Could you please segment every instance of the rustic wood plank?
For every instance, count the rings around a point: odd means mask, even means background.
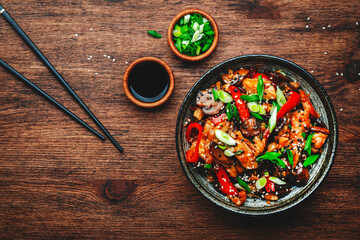
[[[64,1],[4,0],[3,5],[125,149],[121,155],[108,140],[103,143],[0,68],[0,235],[1,239],[20,238],[58,239],[71,238],[115,238],[130,239],[147,238],[178,239],[201,238],[258,239],[262,238],[327,239],[356,239],[360,235],[358,196],[359,169],[353,166],[360,157],[358,145],[360,138],[360,61],[360,1],[352,0],[339,2],[314,0],[288,1],[234,1],[136,1],[106,0]],[[197,79],[212,67],[225,60],[239,55],[260,53],[280,56],[295,62],[312,73],[323,86],[334,104],[339,124],[339,145],[335,162],[321,186],[305,201],[292,209],[274,216],[257,218],[236,215],[218,208],[201,196],[188,181],[178,162],[174,138],[177,113],[186,94]],[[183,62],[172,53],[165,38],[168,24],[180,10],[195,6],[211,14],[218,23],[220,34],[219,46],[208,59],[198,63]],[[129,63],[143,56],[154,56],[165,60],[173,69],[175,76],[175,90],[169,101],[159,108],[150,110],[138,108],[127,99],[121,87],[122,75]],[[1,57],[84,120],[94,125],[89,118],[71,98],[4,20],[0,18]],[[156,30],[164,36],[156,40],[147,34],[146,30]]]

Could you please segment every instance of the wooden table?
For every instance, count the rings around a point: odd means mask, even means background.
[[[121,155],[109,141],[102,142],[0,68],[0,238],[34,238],[49,239],[80,238],[121,238],[128,239],[151,238],[183,238],[187,239],[210,238],[258,239],[277,238],[282,239],[293,238],[356,239],[360,233],[359,181],[360,101],[360,4],[359,0],[339,1],[198,1],[124,1],[118,0],[54,1],[4,0],[3,5],[125,149]],[[291,60],[311,72],[328,92],[336,110],[340,134],[337,155],[329,173],[318,189],[301,204],[281,214],[265,217],[249,217],[236,215],[218,208],[199,194],[186,178],[178,161],[174,138],[177,113],[185,95],[198,78],[215,65],[227,59],[243,54],[271,54]],[[196,7],[208,12],[216,19],[221,36],[217,49],[207,60],[197,63],[183,62],[172,53],[166,40],[167,27],[173,17],[182,9]],[[137,107],[127,99],[121,85],[123,72],[129,63],[143,56],[154,56],[164,60],[172,67],[176,80],[175,89],[169,101],[160,108],[149,110]],[[0,18],[0,57],[53,96],[81,118],[94,125],[87,116],[2,18]],[[164,36],[156,40],[147,34],[147,30],[155,30]],[[118,200],[111,200],[105,195],[106,190]]]

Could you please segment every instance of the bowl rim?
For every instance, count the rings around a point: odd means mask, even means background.
[[[184,60],[191,61],[199,61],[206,58],[207,57],[214,51],[218,43],[219,37],[219,32],[218,27],[215,20],[214,19],[211,15],[204,11],[196,8],[191,8],[182,11],[175,16],[172,20],[169,26],[167,34],[167,39],[171,49],[175,55]],[[204,53],[198,56],[190,56],[180,53],[178,49],[176,48],[174,43],[172,39],[172,33],[175,25],[178,20],[184,16],[188,14],[192,14],[193,13],[198,13],[207,18],[210,22],[213,28],[215,34],[214,35],[214,39],[212,44],[210,48]]]
[[[295,206],[307,198],[310,194],[314,192],[322,182],[328,173],[335,158],[338,142],[338,125],[335,110],[330,98],[320,83],[308,72],[300,66],[286,59],[274,55],[258,54],[250,54],[248,55],[243,55],[231,58],[220,63],[213,67],[200,77],[193,85],[186,95],[180,108],[177,119],[175,131],[175,142],[177,150],[178,159],[186,176],[197,191],[201,193],[206,199],[220,207],[234,213],[253,216],[262,216],[266,215],[277,214]],[[204,78],[213,71],[226,64],[226,63],[240,59],[261,59],[263,58],[273,60],[286,64],[287,64],[303,73],[309,79],[311,79],[325,97],[330,109],[330,113],[333,117],[334,126],[333,127],[334,143],[329,155],[329,160],[319,179],[310,186],[303,196],[298,197],[293,201],[283,207],[272,210],[256,212],[248,210],[235,210],[234,206],[230,207],[221,203],[219,200],[209,194],[206,189],[201,186],[195,179],[191,179],[186,170],[187,163],[182,158],[179,140],[181,136],[179,136],[183,122],[180,122],[185,105],[186,100],[189,98],[191,93],[199,83]]]
[[[174,88],[174,76],[173,72],[168,64],[164,61],[158,58],[154,57],[142,57],[132,62],[126,69],[123,76],[123,89],[128,99],[135,104],[141,107],[148,108],[152,108],[157,107],[163,104],[168,100],[172,93]],[[133,68],[143,62],[155,62],[159,64],[164,67],[167,72],[169,76],[169,87],[165,95],[160,99],[154,102],[149,103],[143,102],[134,97],[131,92],[129,88],[128,82],[128,78],[130,73]]]

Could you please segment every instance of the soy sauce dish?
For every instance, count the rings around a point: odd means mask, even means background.
[[[338,132],[334,108],[326,92],[317,80],[301,67],[285,59],[268,55],[246,55],[234,58],[221,63],[207,72],[195,83],[186,96],[178,114],[176,129],[176,143],[179,160],[187,177],[197,190],[206,198],[220,207],[237,213],[251,215],[267,215],[283,211],[296,205],[306,198],[317,188],[328,172],[334,159],[337,146]],[[230,129],[221,131],[214,129],[216,139],[208,146],[210,155],[215,159],[210,164],[202,149],[199,158],[194,147],[202,132],[189,130],[195,128],[201,131],[211,125],[218,129],[230,123]],[[241,154],[247,150],[238,151],[237,146],[241,147],[244,140],[247,146],[252,146],[265,139],[266,145],[256,159],[243,161]],[[209,102],[213,96],[220,98],[222,107],[217,115],[209,110],[208,106],[203,106],[203,111],[196,112],[194,106],[201,104],[202,99],[207,93]],[[281,130],[291,131],[292,127],[294,131],[290,135],[289,144],[281,148],[280,143],[275,138],[280,135]],[[275,76],[286,76],[288,83],[278,86],[272,77],[268,78],[265,73]],[[318,132],[317,140],[319,136],[326,137],[326,141],[319,146],[310,140]],[[292,177],[299,177],[300,172],[305,170],[306,180],[301,184],[296,184],[297,180],[291,180]],[[255,118],[262,130],[246,127],[246,123],[250,118],[255,124]],[[238,105],[237,96],[237,91],[245,92],[245,97],[239,96],[244,99],[242,107]],[[305,128],[303,114],[317,117],[308,120]],[[284,99],[269,96],[271,88]],[[280,148],[267,152],[272,142]],[[252,88],[251,82],[255,79],[258,87]],[[306,129],[301,134],[297,132],[299,127]],[[210,110],[216,110],[218,104],[214,104]],[[231,172],[231,166],[236,166],[235,172]],[[286,194],[278,195],[282,190],[286,190]],[[220,127],[216,125],[218,121],[222,121]],[[292,143],[296,135],[296,146]],[[244,106],[248,108],[247,116]],[[268,105],[273,111],[266,109]],[[260,170],[258,166],[267,168]],[[199,162],[205,160],[207,164]],[[252,176],[256,180],[249,180]],[[265,107],[264,112],[259,111]],[[270,130],[270,136],[266,131]],[[277,107],[281,110],[276,112]],[[295,116],[300,117],[294,120]],[[297,158],[292,153],[297,154]]]
[[[162,60],[154,57],[145,57],[138,59],[131,63],[126,70],[123,77],[123,88],[128,99],[138,106],[146,108],[151,108],[160,106],[168,100],[174,88],[174,76],[172,71],[168,64]]]

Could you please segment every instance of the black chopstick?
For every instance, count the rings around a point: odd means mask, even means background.
[[[99,133],[87,124],[74,114],[54,99],[49,95],[26,78],[21,74],[14,69],[0,58],[0,65],[6,69],[9,72],[15,76],[20,80],[26,84],[31,88],[57,107],[63,111],[83,126],[87,129],[93,133],[99,138],[105,141],[105,137]]]
[[[30,39],[26,34],[15,21],[0,4],[0,13],[11,26],[25,42],[40,59],[49,70],[58,80],[70,94],[78,103],[83,109],[92,119],[98,127],[100,127],[105,134],[120,152],[123,152],[123,149],[102,124],[78,96],[70,86],[63,78],[46,58],[42,53]]]

